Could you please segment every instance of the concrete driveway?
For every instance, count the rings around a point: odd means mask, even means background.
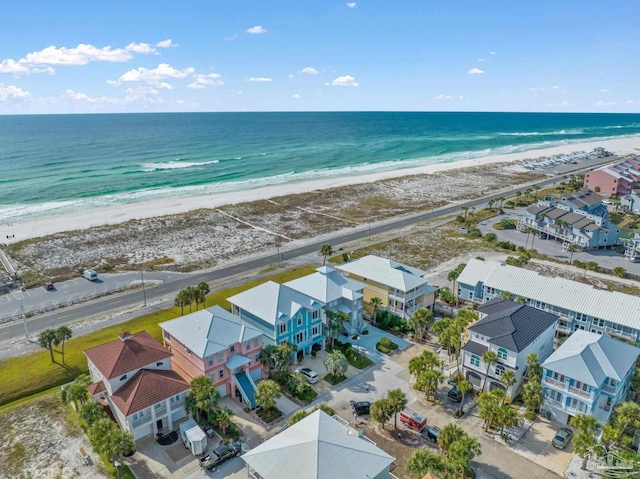
[[[396,344],[398,345],[398,352],[408,348],[413,344],[392,334],[371,325],[367,325],[367,329],[369,333],[360,335],[359,340],[355,340],[350,337],[343,336],[339,337],[341,342],[350,342],[355,348],[359,347],[365,350],[367,356],[375,362],[380,362],[384,355],[378,352],[375,347],[382,337],[386,337]]]

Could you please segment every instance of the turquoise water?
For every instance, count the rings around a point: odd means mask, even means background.
[[[110,206],[166,197],[230,192],[315,179],[364,174],[550,147],[559,145],[640,135],[640,115],[622,114],[447,113],[364,112],[360,113],[196,113],[15,116],[0,116],[0,222],[18,221],[104,206]]]

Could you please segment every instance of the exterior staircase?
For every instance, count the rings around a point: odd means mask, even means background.
[[[251,409],[255,409],[256,405],[255,399],[255,395],[256,389],[253,382],[247,376],[245,372],[237,373],[236,372],[235,377],[236,383],[241,391],[244,400],[251,405]]]

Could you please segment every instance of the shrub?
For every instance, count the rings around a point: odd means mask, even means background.
[[[508,200],[503,207],[511,209],[515,208],[515,204],[512,200]]]
[[[398,345],[391,340],[391,339],[387,337],[384,337],[380,339],[379,344],[385,348],[389,349],[390,350],[394,350],[398,348]]]
[[[456,218],[456,221],[459,223],[464,223],[465,221],[464,217],[462,215],[458,215]]]
[[[384,354],[387,354],[391,351],[387,348],[386,348],[380,344],[380,342],[379,341],[376,345],[376,349],[380,352]]]
[[[368,329],[366,329],[360,334],[364,335],[368,335],[369,333]]]
[[[324,380],[328,382],[332,385],[334,386],[347,379],[346,376],[342,375],[338,375],[338,376],[331,374],[333,373],[329,373],[325,375]]]
[[[516,224],[515,220],[504,218],[499,221],[499,222],[494,224],[493,227],[494,229],[501,230],[515,229],[516,228]]]
[[[497,235],[494,233],[490,233],[492,232],[485,234],[484,239],[488,242],[492,242],[496,240],[497,239]]]
[[[516,246],[510,242],[508,241],[501,241],[497,243],[497,246],[504,249],[514,251],[516,250]]]
[[[468,234],[472,237],[478,237],[478,238],[482,237],[482,234],[480,230],[481,229],[475,228],[468,230]]]

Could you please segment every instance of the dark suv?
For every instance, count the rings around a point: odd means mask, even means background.
[[[462,400],[462,393],[455,387],[454,387],[448,391],[447,396],[452,400],[455,402],[461,402]]]
[[[427,438],[433,442],[437,442],[437,440],[440,434],[440,430],[438,427],[432,426],[428,426],[426,431],[427,437]]]
[[[371,403],[367,401],[356,402],[354,401],[350,401],[353,413],[359,415],[357,416],[368,415],[370,414],[370,409]]]

